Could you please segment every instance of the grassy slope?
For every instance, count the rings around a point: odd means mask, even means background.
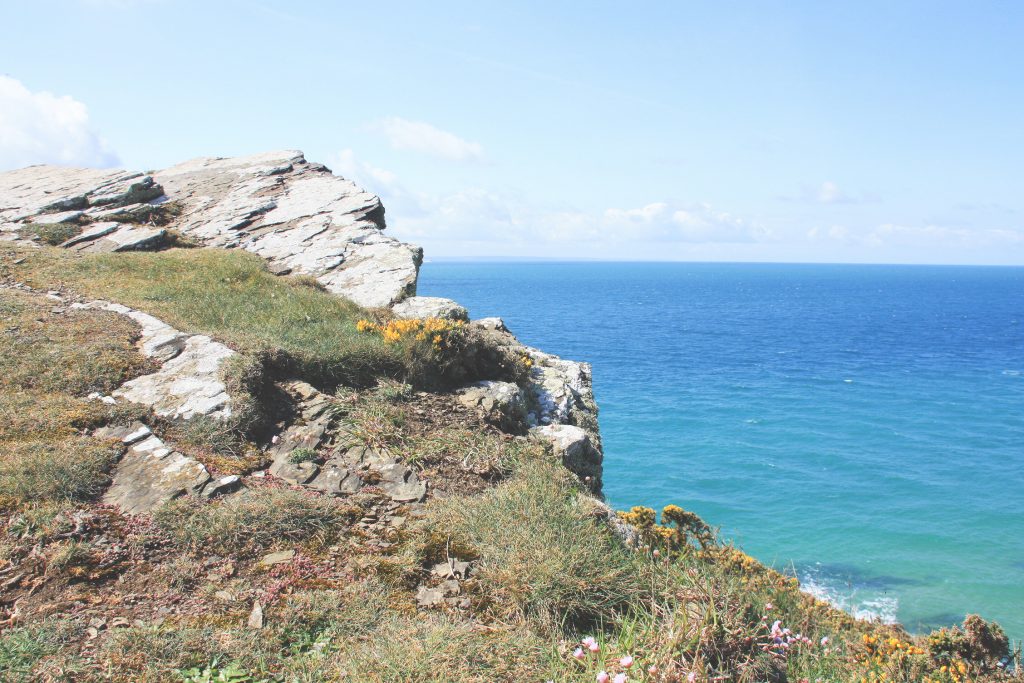
[[[4,292],[0,297],[4,336],[0,344],[0,499],[5,516],[0,541],[0,583],[17,571],[28,572],[4,588],[17,593],[23,610],[20,624],[0,633],[0,676],[3,680],[560,681],[594,681],[599,671],[621,672],[620,656],[635,656],[628,680],[788,680],[934,680],[999,680],[983,630],[913,640],[900,630],[860,623],[800,593],[795,583],[729,547],[661,538],[649,527],[646,548],[629,548],[610,528],[596,503],[543,450],[475,422],[447,405],[447,398],[385,388],[346,395],[359,437],[417,464],[436,484],[426,515],[379,541],[358,524],[377,502],[367,493],[340,500],[252,480],[253,494],[213,503],[176,501],[150,519],[127,520],[91,504],[117,452],[81,434],[88,427],[132,416],[78,398],[92,390],[106,391],[145,368],[130,344],[135,331],[124,319],[98,312],[52,313],[46,298]],[[248,352],[287,356],[296,372],[353,378],[348,372],[387,374],[403,361],[377,339],[355,333],[359,310],[306,284],[271,277],[252,256],[201,250],[79,258],[48,249],[21,253],[0,245],[0,272],[45,289],[62,284],[89,296],[105,297],[149,311],[186,330],[206,332]],[[431,579],[427,568],[450,557],[473,560],[474,572],[460,587],[469,607],[416,608],[416,586]],[[89,611],[116,605],[126,615],[127,627],[88,633]],[[769,628],[775,620],[812,641],[786,650],[774,645]],[[295,549],[295,560],[268,569],[257,562],[264,552]],[[253,599],[263,603],[268,623],[259,632],[245,626]],[[598,653],[571,654],[587,634],[599,642]],[[68,532],[75,518],[85,530]]]

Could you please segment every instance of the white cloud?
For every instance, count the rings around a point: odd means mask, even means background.
[[[0,169],[10,169],[40,163],[104,167],[118,165],[118,158],[105,141],[91,127],[86,106],[69,96],[57,96],[48,92],[32,92],[16,79],[0,75]]]
[[[828,204],[835,203],[846,203],[851,200],[845,193],[841,191],[837,184],[831,181],[824,181],[818,190],[817,195],[817,202]]]
[[[465,140],[450,132],[442,130],[428,123],[408,120],[398,117],[388,117],[370,125],[370,129],[384,135],[394,149],[413,151],[453,161],[475,161],[483,158],[483,149],[480,144]]]
[[[808,231],[807,236],[811,241],[826,239],[849,246],[877,249],[889,248],[940,249],[953,249],[966,250],[997,247],[1024,247],[1024,232],[1008,229],[979,229],[931,225],[909,226],[890,223],[885,223],[869,229],[853,230],[841,225],[834,225],[826,229],[815,227]]]
[[[471,243],[476,248],[483,246],[496,253],[512,245],[543,252],[550,246],[571,251],[574,246],[586,245],[590,249],[603,248],[619,254],[650,249],[657,255],[657,244],[753,243],[774,240],[774,235],[762,226],[718,210],[707,204],[673,205],[666,202],[655,202],[634,208],[612,207],[597,211],[581,211],[559,206],[545,206],[518,196],[477,188],[434,194],[411,191],[401,183],[395,174],[360,161],[351,150],[342,150],[328,161],[335,171],[380,196],[386,208],[386,217],[390,233],[398,237],[427,245],[434,241],[443,241],[447,247]]]
[[[779,196],[778,199],[785,201],[792,201],[816,204],[857,204],[874,203],[881,200],[878,196],[871,193],[851,194],[842,189],[836,182],[827,180],[816,186],[804,186],[798,196]]]

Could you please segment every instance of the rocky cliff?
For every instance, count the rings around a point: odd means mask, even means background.
[[[34,246],[48,235],[60,234],[56,246],[80,254],[159,250],[182,240],[208,248],[241,249],[261,256],[272,274],[312,276],[327,291],[367,308],[389,308],[397,318],[467,320],[466,309],[447,299],[414,296],[423,250],[385,235],[385,212],[379,198],[318,164],[307,162],[300,151],[283,151],[236,158],[200,158],[152,173],[40,166],[0,174],[0,234],[5,240]],[[489,343],[530,360],[529,378],[519,384],[484,380],[459,391],[461,402],[515,431],[521,427],[557,450],[567,467],[595,491],[600,491],[602,455],[589,364],[561,359],[521,344],[498,318],[470,323]],[[225,384],[224,367],[236,352],[208,336],[177,329],[147,313],[113,302],[51,292],[50,298],[75,309],[98,309],[126,316],[140,325],[139,350],[160,365],[156,371],[130,380],[102,399],[143,404],[161,416],[183,421],[199,418],[229,419],[232,414],[232,397]],[[129,511],[150,511],[184,493],[228,495],[239,489],[237,477],[228,482],[213,479],[203,465],[172,450],[137,424],[115,433],[129,448],[104,499]],[[298,413],[313,422],[283,431],[272,451],[275,460],[270,472],[291,482],[346,496],[360,490],[361,480],[354,474],[366,457],[344,452],[322,465],[288,463],[291,449],[320,447],[338,428],[333,419],[307,414],[304,407]],[[387,480],[397,489],[396,502],[421,501],[428,495],[412,470],[389,460]],[[298,401],[316,400],[314,388],[306,384]]]
[[[474,319],[454,300],[415,296],[421,250],[388,237],[379,199],[293,151],[230,159],[203,158],[151,173],[38,166],[0,174],[0,681],[365,681],[376,683],[455,681],[664,682],[699,681],[1020,681],[1020,659],[999,627],[974,616],[924,638],[891,626],[861,622],[800,592],[796,579],[766,567],[718,538],[702,519],[676,505],[614,513],[601,501],[602,453],[589,366],[522,345],[499,318]]]

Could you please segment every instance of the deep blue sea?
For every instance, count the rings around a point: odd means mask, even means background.
[[[1000,621],[1013,638],[1024,639],[1024,268],[750,264],[560,263],[426,263],[422,269],[419,294],[452,297],[468,307],[473,317],[499,315],[522,341],[562,356],[592,362],[605,450],[605,493],[614,507],[679,505],[696,512],[756,558],[799,576],[805,588],[859,615],[899,621],[915,632],[960,621],[970,611]]]

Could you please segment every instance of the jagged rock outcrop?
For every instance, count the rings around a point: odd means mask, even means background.
[[[244,249],[266,258],[272,272],[309,274],[329,290],[368,307],[386,307],[414,294],[423,250],[384,235],[384,210],[378,197],[333,174],[324,165],[308,163],[299,151],[281,151],[234,158],[200,158],[148,175],[123,171],[36,166],[0,174],[0,229],[5,239],[18,239],[18,231],[32,223],[77,222],[87,229],[63,246],[81,251],[118,251],[149,248],[167,236],[163,227],[138,225],[163,206],[163,219],[179,233],[209,246]]]
[[[522,389],[515,383],[495,381],[481,381],[461,390],[457,398],[462,405],[479,411],[490,422],[507,431],[517,432],[525,425],[527,417],[527,399]]]
[[[555,424],[531,428],[530,435],[549,444],[553,452],[561,461],[564,466],[595,490],[600,490],[602,473],[602,454],[594,444],[589,434],[580,427],[564,424]]]

